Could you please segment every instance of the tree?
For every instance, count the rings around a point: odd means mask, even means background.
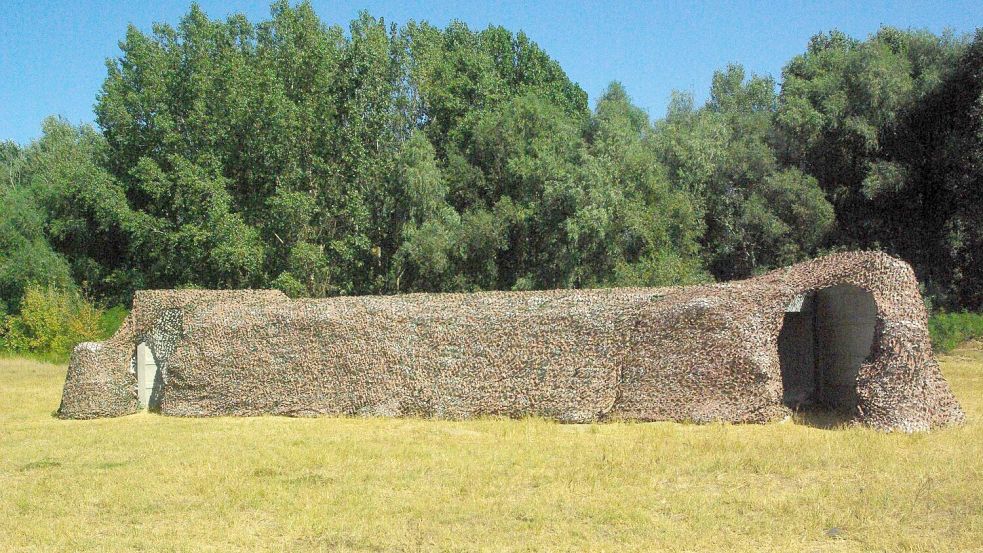
[[[913,261],[920,277],[938,302],[949,308],[983,309],[983,143],[983,30],[978,33],[939,84],[917,101],[900,109],[894,121],[880,130],[879,139],[882,145],[877,157],[869,161],[862,189],[865,198],[880,208],[871,216],[888,248]]]
[[[953,66],[963,43],[948,34],[937,36],[924,31],[906,31],[885,27],[866,41],[855,40],[837,31],[813,36],[804,54],[795,57],[785,66],[776,122],[778,153],[783,162],[815,177],[835,208],[838,224],[832,241],[851,247],[875,247],[886,237],[877,228],[876,217],[871,216],[879,209],[865,197],[863,183],[871,167],[869,162],[880,155],[882,130],[893,124],[903,108],[919,100],[939,83],[947,69]]]
[[[388,249],[393,261],[390,275],[391,287],[397,292],[402,289],[437,290],[453,289],[452,278],[456,272],[454,264],[461,254],[457,246],[460,221],[458,213],[447,203],[448,187],[435,158],[435,150],[422,132],[415,132],[404,145],[397,160],[394,188],[389,195],[388,215],[389,227],[394,230],[394,243]]]
[[[754,76],[747,78],[741,66],[731,66],[714,74],[710,100],[703,108],[693,111],[691,102],[679,97],[673,104],[668,117],[658,125],[656,143],[660,157],[666,165],[672,182],[695,196],[707,228],[701,239],[707,264],[714,277],[721,279],[743,278],[763,270],[794,262],[815,254],[834,222],[833,211],[813,177],[797,170],[782,168],[772,146],[777,102],[774,82],[769,78]],[[800,229],[801,224],[810,224],[810,229]]]
[[[612,83],[599,100],[587,134],[588,157],[584,164],[583,178],[586,182],[583,202],[572,222],[567,225],[573,239],[578,285],[622,285],[655,286],[692,283],[706,278],[700,254],[699,239],[704,229],[693,197],[682,187],[671,183],[653,145],[654,131],[646,113],[632,103],[627,93],[619,83]]]
[[[7,142],[0,144],[0,166],[3,170],[5,179],[0,184],[0,228],[0,321],[7,312],[13,313],[18,310],[20,302],[29,286],[42,285],[67,289],[74,287],[68,263],[65,258],[53,250],[46,237],[47,218],[45,212],[37,203],[31,191],[25,153],[13,143]]]
[[[295,7],[281,0],[271,8],[271,19],[254,26],[240,15],[213,22],[195,5],[176,27],[157,24],[149,35],[130,28],[118,59],[112,60],[95,110],[105,138],[105,168],[121,194],[120,227],[128,238],[127,263],[135,286],[196,285],[230,287],[277,285],[295,294],[317,295],[508,286],[534,261],[519,260],[521,267],[499,270],[516,250],[502,240],[508,225],[500,220],[517,214],[498,204],[510,184],[479,156],[493,146],[477,134],[526,98],[572,122],[560,146],[576,151],[580,147],[579,122],[587,115],[585,94],[529,38],[496,27],[477,33],[457,22],[442,30],[412,23],[402,30],[363,13],[347,29],[324,26],[306,1]],[[537,280],[547,286],[560,280],[551,277]]]

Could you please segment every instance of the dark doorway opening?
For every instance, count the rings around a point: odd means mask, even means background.
[[[794,299],[787,308],[778,340],[778,346],[783,387],[783,402],[795,411],[852,414],[857,404],[856,385],[859,368],[869,356],[873,342],[876,317],[876,305],[871,294],[863,289],[849,285],[839,285],[805,294]]]

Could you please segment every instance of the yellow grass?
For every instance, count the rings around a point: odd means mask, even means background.
[[[759,551],[982,550],[983,533],[983,350],[964,348],[942,359],[944,370],[969,416],[965,427],[917,435],[885,434],[858,428],[824,429],[791,422],[759,426],[659,424],[562,425],[536,419],[451,422],[422,420],[253,418],[181,419],[142,414],[111,420],[61,421],[50,416],[59,400],[65,367],[15,359],[0,360],[0,551],[379,551],[400,550],[567,551],[738,550]]]

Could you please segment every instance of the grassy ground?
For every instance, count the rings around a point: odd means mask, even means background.
[[[649,424],[560,425],[540,420],[447,422],[421,420],[252,418],[178,419],[142,414],[107,421],[61,421],[50,416],[58,404],[65,367],[15,359],[0,359],[0,551],[310,551],[469,550],[504,551],[756,550],[761,551],[983,550],[983,349],[965,347],[943,358],[944,370],[969,416],[967,426],[919,435],[884,434],[858,428],[824,429],[793,422],[760,426]]]

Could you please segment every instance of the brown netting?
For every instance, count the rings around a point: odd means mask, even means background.
[[[277,291],[154,291],[137,293],[130,318],[110,341],[78,345],[72,356],[59,415],[68,418],[118,416],[137,409],[133,353],[136,343],[147,341],[155,352],[163,381],[161,411],[165,415],[198,416],[270,414],[420,416],[457,419],[488,415],[547,417],[567,423],[610,419],[763,422],[785,416],[777,342],[787,304],[802,294],[839,285],[857,286],[873,295],[877,312],[871,353],[857,375],[854,420],[879,429],[917,431],[962,421],[964,416],[934,360],[927,330],[927,315],[911,268],[904,262],[880,253],[852,252],[828,256],[743,281],[680,288],[572,290],[350,297],[291,301]]]

